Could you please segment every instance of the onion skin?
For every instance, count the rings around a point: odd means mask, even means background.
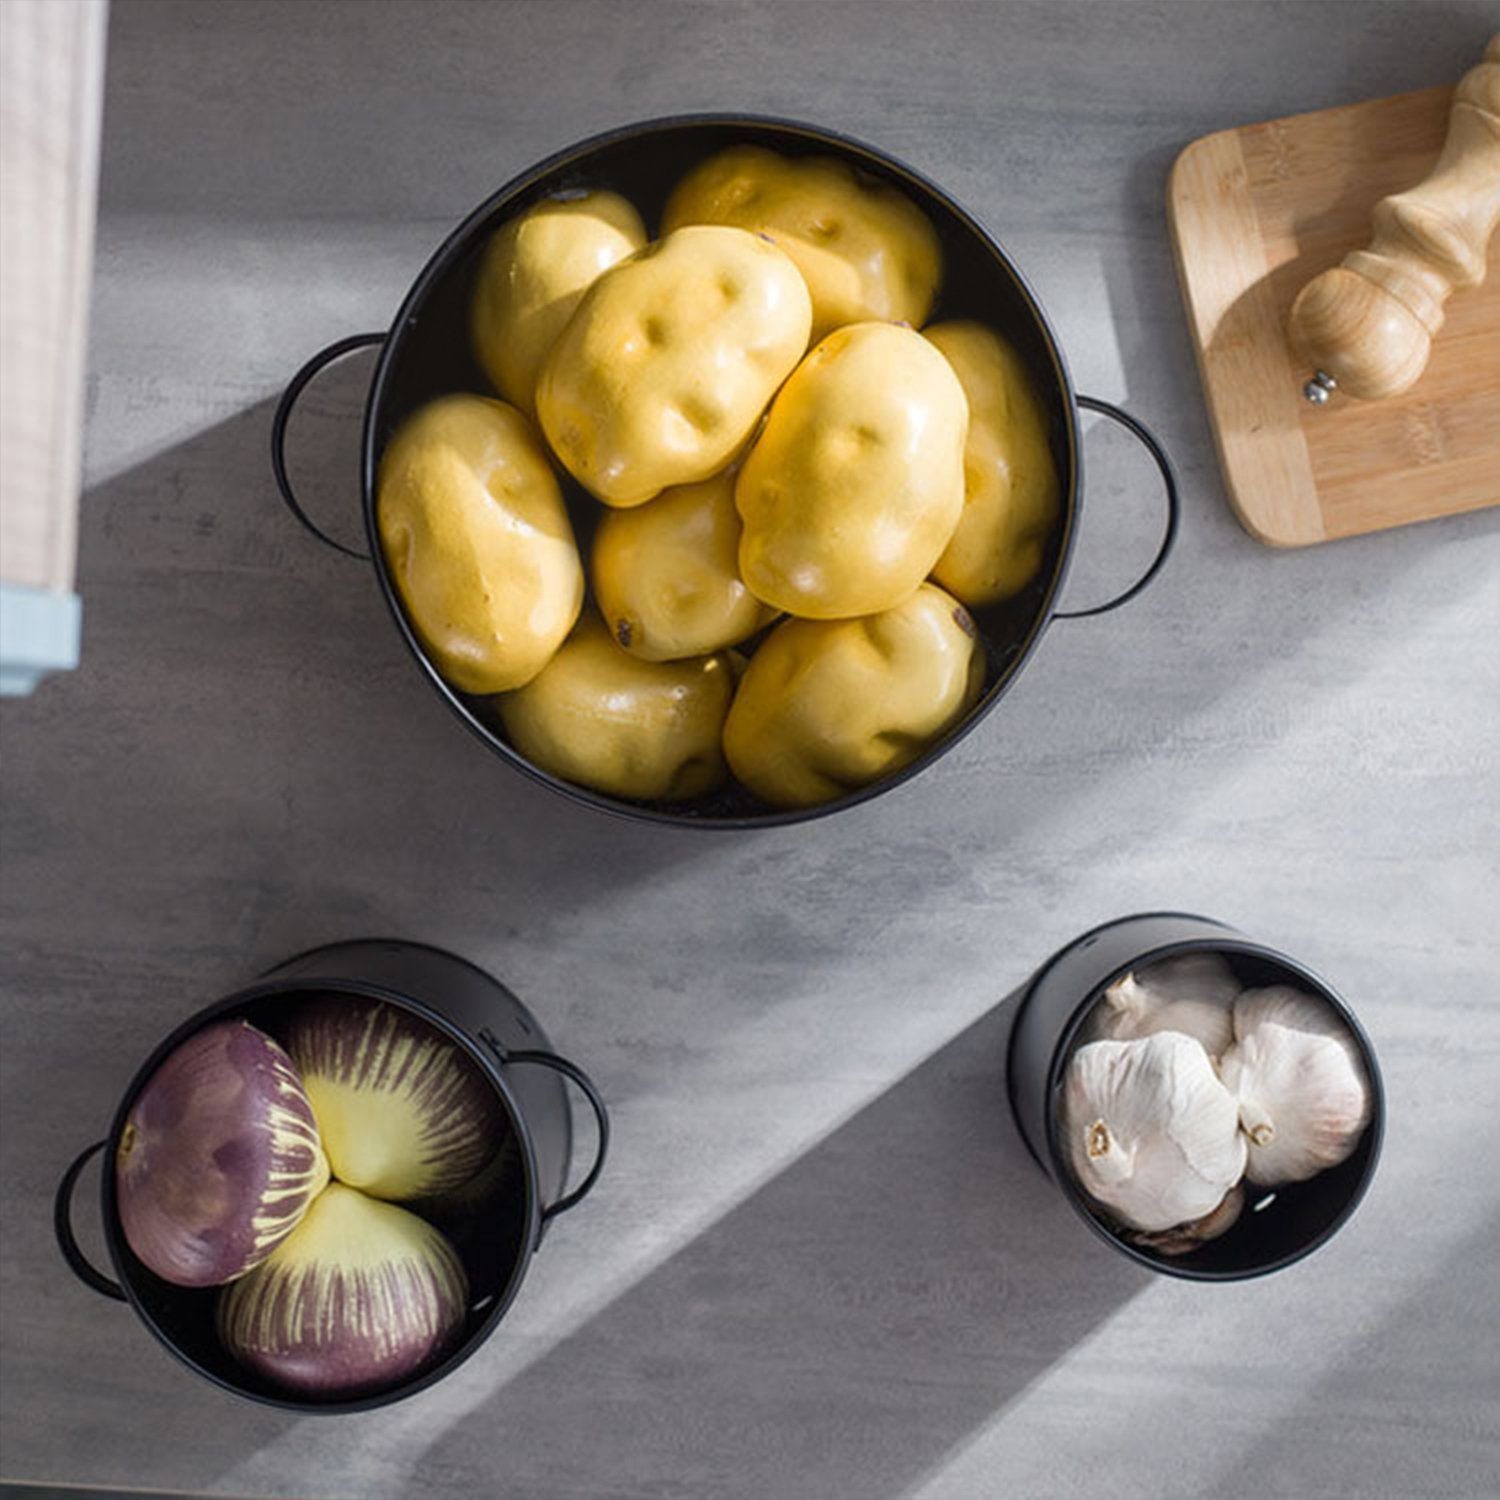
[[[450,1347],[465,1318],[469,1287],[459,1257],[442,1234],[417,1215],[334,1182],[319,1196],[299,1226],[262,1265],[223,1292],[216,1312],[222,1343],[243,1364],[284,1389],[310,1398],[337,1399],[370,1394],[415,1376]]]
[[[179,1286],[206,1287],[241,1277],[271,1254],[293,1229],[328,1181],[329,1171],[311,1106],[288,1056],[273,1039],[241,1019],[210,1024],[177,1047],[151,1076],[132,1104],[115,1156],[117,1204],[121,1225],[132,1252],[156,1275]]]
[[[1245,1194],[1242,1186],[1237,1184],[1226,1195],[1218,1207],[1200,1218],[1158,1233],[1127,1232],[1127,1238],[1141,1247],[1166,1256],[1178,1256],[1191,1253],[1224,1234],[1237,1223],[1243,1211]]]
[[[495,1085],[463,1051],[434,1026],[391,1004],[345,995],[316,996],[298,1010],[285,1029],[287,1049],[300,1074],[317,1119],[333,1176],[343,1183],[384,1200],[407,1201],[443,1194],[474,1176],[494,1154],[508,1128]]]

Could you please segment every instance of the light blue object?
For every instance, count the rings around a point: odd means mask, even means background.
[[[0,582],[0,696],[28,695],[46,673],[70,669],[78,664],[81,627],[81,602],[78,595]]]

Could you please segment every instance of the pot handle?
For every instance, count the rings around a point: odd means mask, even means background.
[[[381,345],[387,336],[383,333],[355,334],[336,341],[314,355],[293,376],[278,402],[271,431],[271,455],[273,471],[278,489],[288,509],[309,532],[330,547],[359,561],[369,561],[368,555],[334,539],[310,518],[295,495],[287,471],[284,449],[286,430],[291,413],[303,390],[325,367],[354,350]]]
[[[528,1064],[549,1068],[575,1084],[586,1097],[596,1118],[598,1137],[596,1156],[591,1168],[576,1188],[542,1211],[542,1224],[576,1206],[593,1188],[602,1170],[608,1149],[610,1134],[609,1116],[601,1094],[590,1078],[574,1063],[556,1054],[542,1051],[510,1051],[502,1053],[503,1065]]]
[[[125,1301],[126,1297],[119,1284],[103,1274],[86,1258],[74,1235],[71,1220],[72,1199],[77,1180],[88,1162],[108,1144],[105,1139],[88,1146],[70,1165],[59,1184],[54,1204],[54,1230],[61,1253],[71,1269],[84,1283],[95,1291],[116,1300]]]
[[[1102,604],[1085,609],[1053,612],[1053,619],[1075,619],[1100,615],[1121,607],[1142,592],[1161,570],[1174,546],[1179,526],[1180,502],[1176,477],[1171,461],[1161,443],[1141,421],[1109,402],[1079,394],[1076,399],[1079,406],[1109,418],[1127,429],[1144,445],[1160,471],[1166,494],[1167,508],[1167,523],[1161,543],[1153,560],[1142,576],[1116,597]]]

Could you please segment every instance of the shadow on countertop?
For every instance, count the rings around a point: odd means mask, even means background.
[[[1009,1117],[1002,1081],[1012,995],[451,1428],[436,1433],[410,1476],[413,1489],[477,1490],[497,1482],[510,1500],[558,1495],[679,1496],[733,1500],[896,1496],[904,1493],[1152,1280],[1148,1273],[1115,1257],[1086,1233],[1029,1156]]]
[[[1252,1451],[1235,1455],[1215,1478],[1208,1493],[1225,1496],[1480,1496],[1493,1493],[1500,1468],[1500,1427],[1495,1418],[1495,1392],[1500,1389],[1500,1345],[1493,1336],[1496,1283],[1493,1254],[1500,1239],[1500,1217],[1492,1214],[1480,1229],[1464,1237],[1386,1318],[1374,1325],[1273,1428],[1261,1434]],[[1386,1416],[1401,1405],[1398,1382],[1419,1367],[1425,1374],[1426,1415],[1412,1408],[1391,1421]],[[1414,1432],[1429,1423],[1441,1429],[1430,1448],[1414,1439]]]
[[[322,548],[284,511],[271,478],[268,441],[274,402],[263,401],[87,489],[81,504],[79,586],[84,602],[81,667],[4,706],[7,760],[4,838],[17,875],[46,852],[51,891],[17,889],[12,916],[41,948],[58,938],[48,961],[86,970],[91,952],[171,963],[171,953],[235,953],[234,981],[319,941],[406,929],[413,881],[421,881],[426,908],[439,890],[452,922],[414,935],[443,944],[477,928],[498,941],[519,931],[540,935],[584,905],[609,902],[619,875],[596,857],[602,819],[507,769],[455,725],[409,655],[383,603],[370,566]],[[309,510],[334,535],[362,547],[358,478],[359,415],[373,360],[349,358],[313,385],[295,414],[289,447],[293,479]],[[608,836],[637,883],[701,857],[714,841],[610,820]],[[85,933],[73,930],[79,902],[98,916]],[[212,996],[227,974],[211,961],[203,967]],[[44,793],[66,782],[70,793],[61,807]]]

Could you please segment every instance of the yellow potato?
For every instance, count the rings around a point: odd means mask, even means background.
[[[950,364],[919,333],[892,324],[864,323],[839,329],[817,345],[782,388],[737,480],[736,503],[744,523],[739,572],[754,594],[768,604],[796,615],[824,619],[868,614],[894,606],[917,589],[949,542],[963,508],[963,458],[968,403]]]
[[[471,319],[472,342],[480,364],[501,395],[529,414],[534,414],[535,384],[543,361],[587,289],[600,274],[644,246],[647,238],[641,219],[630,203],[613,192],[593,191],[576,198],[543,200],[502,226],[488,241],[477,276]]]
[[[667,487],[706,479],[727,465],[750,436],[773,393],[798,362],[807,347],[811,316],[807,289],[794,264],[768,240],[731,227],[694,227],[679,230],[611,268],[592,284],[545,361],[537,390],[538,413],[544,432],[561,461],[596,497],[619,508],[642,504]]]
[[[749,592],[738,573],[738,549],[742,527],[734,502],[734,472],[728,471],[698,484],[669,488],[642,507],[605,512],[594,538],[591,562],[592,587],[605,622],[622,648],[647,661],[665,661],[712,652],[740,643],[775,615]]]
[[[1047,421],[1025,366],[1013,348],[985,326],[972,322],[949,322],[927,329],[925,336],[947,357],[967,395],[970,417],[965,452],[965,500],[955,533],[932,572],[934,579],[974,609],[1013,596],[1036,576],[1060,509],[1060,486],[1048,439]]]
[[[867,320],[905,321],[919,327],[929,315],[942,275],[941,249],[932,225],[911,200],[886,185],[861,179],[847,165],[827,158],[789,159],[761,147],[741,146],[722,151],[693,169],[675,188],[664,213],[664,233],[691,223],[727,224],[768,234],[794,259],[812,294],[815,341],[838,326]]]
[[[514,747],[532,763],[560,777],[615,796],[646,800],[690,800],[717,788],[728,779],[721,744],[723,724],[734,690],[735,662],[727,652],[668,663],[648,663],[620,649],[600,620],[588,611],[556,655],[530,684],[497,700],[500,717]]]
[[[429,403],[403,423],[381,457],[377,489],[377,521],[383,554],[411,624],[443,678],[463,692],[486,695],[519,687],[539,672],[575,623],[583,598],[583,572],[559,486],[533,429],[513,406],[473,395],[450,395]]]
[[[731,768],[741,782],[766,801],[781,807],[815,806],[894,773],[918,757],[960,719],[979,698],[985,663],[968,611],[936,586],[925,584],[896,608],[857,619],[834,621],[789,620],[776,628],[751,659],[725,724],[724,747]]]

